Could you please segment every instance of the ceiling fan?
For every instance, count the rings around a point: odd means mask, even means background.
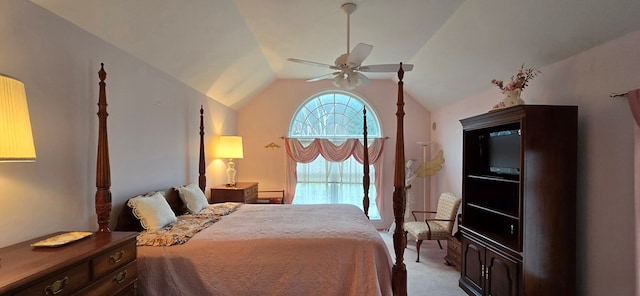
[[[395,72],[399,70],[399,64],[388,64],[368,65],[362,66],[361,64],[372,51],[373,46],[363,43],[358,43],[349,53],[350,43],[350,16],[357,8],[357,4],[349,2],[342,4],[341,8],[347,16],[347,52],[339,56],[332,65],[293,58],[289,58],[286,60],[293,62],[317,66],[331,69],[336,71],[313,78],[307,80],[307,82],[312,82],[333,77],[333,84],[337,87],[351,90],[360,85],[368,82],[368,78],[360,72]],[[402,64],[403,71],[410,71],[414,68],[412,64]]]

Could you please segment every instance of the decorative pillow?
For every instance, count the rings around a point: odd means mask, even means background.
[[[164,196],[161,192],[157,192],[149,196],[137,196],[129,199],[127,205],[132,208],[132,211],[135,217],[139,219],[143,228],[149,231],[155,231],[177,220],[175,215]]]
[[[200,188],[195,184],[188,184],[190,185],[180,186],[175,189],[178,191],[180,197],[184,203],[191,214],[198,214],[202,209],[207,208],[208,204],[206,197]]]

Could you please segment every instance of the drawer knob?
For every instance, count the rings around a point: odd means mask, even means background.
[[[68,284],[69,280],[67,276],[66,275],[63,279],[57,280],[50,285],[46,286],[44,290],[45,291],[45,295],[55,295],[63,291],[63,290]]]
[[[111,255],[109,261],[113,264],[117,263],[121,261],[125,254],[125,252],[124,250],[120,250]]]
[[[127,274],[127,270],[125,270],[114,276],[113,281],[114,282],[118,284],[123,283],[126,278]]]

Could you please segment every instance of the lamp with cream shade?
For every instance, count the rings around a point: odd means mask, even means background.
[[[236,173],[235,165],[233,159],[243,159],[243,152],[242,137],[238,136],[219,136],[218,141],[217,149],[215,154],[217,158],[225,158],[229,159],[226,172],[227,176],[227,186],[234,187],[236,183],[235,179]]]
[[[14,78],[0,74],[0,162],[32,162],[36,160],[36,156],[30,121],[24,84],[20,81]]]
[[[35,149],[33,140],[24,84],[20,81],[14,78],[0,74],[0,162],[34,162],[36,158]]]

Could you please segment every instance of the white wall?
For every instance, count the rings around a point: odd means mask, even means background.
[[[2,0],[0,7],[0,72],[17,78],[25,83],[37,156],[36,163],[0,163],[0,247],[57,231],[74,230],[97,230],[94,206],[97,141],[97,126],[98,72],[101,61],[105,63],[109,118],[108,116],[113,204],[112,226],[115,221],[114,216],[128,197],[139,193],[197,181],[198,173],[198,130],[200,105],[205,105],[207,143],[215,134],[236,132],[236,113],[144,63],[117,49],[29,1],[15,0]],[[218,171],[210,161],[209,185],[224,180],[224,172]]]
[[[639,241],[634,228],[633,161],[633,120],[625,98],[609,98],[609,94],[640,88],[640,59],[638,55],[640,44],[640,30],[602,45],[542,69],[542,73],[532,80],[522,96],[528,104],[578,105],[579,109],[577,213],[577,245],[578,295],[635,295],[634,284],[637,271],[634,265],[634,242]],[[448,156],[443,173],[432,179],[432,192],[451,191],[461,193],[462,162],[462,130],[459,120],[471,116],[486,112],[502,98],[498,89],[488,86],[487,90],[451,105],[432,111],[432,119],[438,126],[432,133],[432,140],[440,143]],[[486,77],[489,82],[492,78],[508,80],[508,77]]]

